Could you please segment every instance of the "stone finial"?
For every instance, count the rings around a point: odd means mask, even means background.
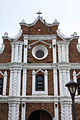
[[[24,19],[22,19],[21,23],[26,23]]]
[[[77,32],[75,32],[71,35],[73,36],[77,36]]]
[[[4,34],[4,37],[8,37],[8,33],[6,31]]]
[[[56,20],[55,18],[54,23],[58,23],[57,18]]]

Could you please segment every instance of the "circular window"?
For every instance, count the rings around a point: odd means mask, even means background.
[[[38,45],[36,46],[32,49],[32,54],[36,59],[41,60],[45,58],[46,56],[47,58],[48,52],[47,48],[42,45]]]
[[[35,57],[42,58],[44,56],[44,52],[41,50],[37,50],[35,54],[37,56]]]

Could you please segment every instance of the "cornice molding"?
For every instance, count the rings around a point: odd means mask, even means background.
[[[44,95],[40,96],[39,95],[37,96],[32,95],[34,96],[1,96],[0,94],[0,103],[24,103],[22,102],[27,103],[52,103],[57,102],[63,104],[67,104],[65,105],[69,104],[73,104],[72,103],[71,97],[67,96],[52,96],[48,95],[50,96],[45,95],[44,97]],[[75,103],[80,103],[80,96],[76,96],[75,99]]]
[[[46,35],[30,35],[26,34],[26,36],[24,33],[23,37],[24,35],[24,39],[31,40],[49,40],[56,39],[56,34]]]
[[[80,71],[80,63],[69,63],[71,62],[66,63],[62,62],[64,63],[19,63],[15,62],[11,63],[12,62],[8,63],[0,63],[0,70],[8,70],[12,68],[13,69],[17,68],[15,69],[19,68],[18,69],[22,68],[34,70],[32,69],[56,69],[54,68],[59,69],[64,69],[62,70],[67,69],[79,69]]]

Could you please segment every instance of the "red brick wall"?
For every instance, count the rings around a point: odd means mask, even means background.
[[[27,103],[26,108],[26,120],[32,112],[36,110],[44,110],[50,113],[51,116],[54,117],[54,104],[50,103]]]
[[[54,94],[53,81],[53,71],[52,70],[48,70],[48,93],[49,95],[53,95]],[[31,95],[32,93],[32,70],[28,70],[27,75],[27,95]],[[42,72],[41,74],[43,74]],[[38,72],[38,74],[39,74],[39,73]]]
[[[31,27],[27,27],[22,25],[21,28],[22,29],[24,34],[28,34],[31,35],[29,34],[34,35],[40,34],[39,35],[52,34],[56,34],[56,30],[58,29],[58,25],[55,25],[51,27],[49,27],[44,24],[43,24],[39,19],[35,25]],[[40,31],[37,30],[40,29]]]
[[[80,63],[80,53],[78,51],[76,45],[77,47],[78,40],[75,39],[71,41],[69,47],[69,61],[72,63]]]
[[[0,120],[8,120],[8,104],[6,103],[0,103]]]
[[[75,107],[76,111],[75,109],[76,113],[76,120],[80,120],[80,104],[75,104]]]
[[[28,49],[28,63],[51,63],[52,61],[52,50],[53,49],[49,48],[49,46],[40,42],[37,43],[31,46],[31,49]],[[48,50],[48,55],[45,59],[41,60],[38,60],[33,57],[32,52],[33,47],[37,46],[35,45],[41,45],[45,46]],[[52,41],[51,40],[47,40],[44,42],[51,44],[52,44]],[[32,41],[29,41],[28,44],[34,43],[35,41],[36,40]]]
[[[0,54],[0,63],[7,63],[11,61],[11,48],[10,41],[6,40],[3,40],[3,42],[5,46],[5,48],[2,54]]]

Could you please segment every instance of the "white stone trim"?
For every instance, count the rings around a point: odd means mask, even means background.
[[[59,64],[62,60],[62,50],[61,45],[58,45],[58,58]]]
[[[0,54],[2,54],[5,48],[5,45],[3,44],[1,44],[0,50]]]
[[[19,45],[18,52],[18,62],[22,62],[22,45]]]
[[[65,45],[63,43],[62,48],[62,62],[66,62],[65,59]]]
[[[54,120],[59,120],[59,111],[58,108],[59,110],[58,104],[56,101],[54,104]],[[57,106],[56,107],[56,105],[57,105]]]
[[[53,67],[53,77],[54,89],[54,96],[58,96],[58,87],[57,74],[57,69],[56,68],[54,69]]]
[[[48,53],[48,51],[46,47],[42,45],[38,45],[36,46],[32,49],[32,53],[33,57],[39,60],[41,60],[47,57]],[[44,52],[44,56],[42,58],[38,58],[35,54],[37,50],[42,50]]]
[[[62,75],[62,70],[59,70],[59,78],[60,90],[60,96],[63,96],[64,95],[63,91],[64,92],[63,88]]]
[[[21,83],[21,70],[18,70],[18,75],[17,88],[17,95],[20,96]]]
[[[56,34],[46,35],[30,35],[24,34],[24,38],[30,40],[49,40],[56,39]]]
[[[16,43],[15,48],[15,62],[18,62],[18,45]]]
[[[12,50],[11,58],[11,62],[22,62],[22,50],[23,42],[11,42]]]
[[[59,22],[55,19],[53,23],[51,24],[47,23],[43,18],[44,17],[38,16],[33,23],[29,24],[27,24],[23,19],[22,22],[21,21],[20,25],[24,25],[28,27],[34,26],[39,19],[45,26],[46,26],[50,27],[55,25],[59,25]]]
[[[4,39],[8,39],[10,41],[16,41],[20,38],[22,34],[22,30],[20,29],[18,34],[14,37],[10,37],[9,38],[8,33],[4,34],[5,35],[1,37]]]
[[[52,40],[52,44],[53,56],[53,63],[56,63],[56,59],[57,61],[56,56],[57,58],[56,53],[56,39],[54,39]]]
[[[49,48],[51,48],[51,44],[50,44],[46,42],[41,40],[38,40],[30,44],[29,45],[29,49],[31,49],[31,46],[39,42],[43,43],[49,46]]]
[[[69,36],[66,36],[60,32],[60,29],[58,29],[57,32],[58,36],[63,40],[67,41],[71,41],[74,37],[73,36],[67,37]]]
[[[15,60],[15,49],[13,43],[12,45],[12,51],[11,58],[11,62],[14,62]]]
[[[14,71],[13,69],[13,73],[12,86],[12,96],[16,96],[17,94],[17,86],[18,76],[16,68]]]
[[[28,50],[28,40],[24,35],[24,63],[27,63],[27,56],[28,52],[27,54]]]
[[[13,71],[11,69],[10,73],[10,77],[9,90],[9,96],[13,95],[12,94],[12,85],[13,75]]]
[[[22,106],[21,119],[21,120],[25,120],[26,118],[26,103],[23,103]]]
[[[66,47],[66,52],[65,56],[66,58],[66,62],[69,62],[69,48],[68,47],[69,45],[64,46]]]
[[[66,120],[67,117],[67,120],[72,120],[72,110],[70,109],[72,109],[70,104],[67,104],[61,103],[61,120]]]
[[[6,96],[7,83],[7,72],[6,70],[3,74],[0,70],[0,74],[4,77],[3,82],[3,90],[2,95]]]
[[[26,96],[26,88],[27,76],[27,69],[24,68],[23,71],[23,75],[22,88],[22,96]]]
[[[7,71],[5,71],[4,74],[3,87],[3,95],[5,96],[6,95],[7,83]]]
[[[44,72],[44,83],[45,87],[44,85],[44,91],[37,91],[35,90],[35,86],[36,78],[35,77],[36,73],[33,69],[32,74],[32,95],[48,95],[48,71],[46,69]]]

